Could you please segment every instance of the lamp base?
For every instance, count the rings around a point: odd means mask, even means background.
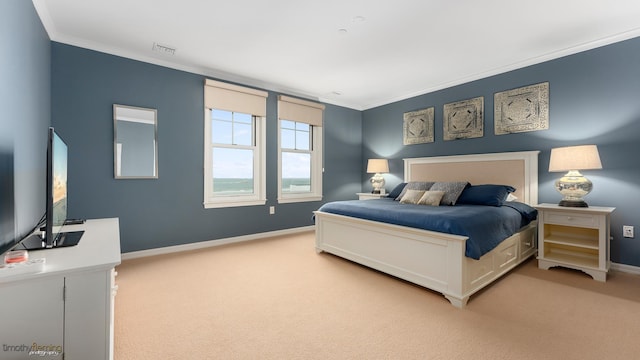
[[[579,207],[586,208],[589,206],[588,205],[585,201],[581,200],[561,200],[558,205],[560,206],[567,207]]]
[[[385,180],[383,176],[381,174],[377,173],[371,178],[370,182],[371,181],[373,187],[372,194],[379,194],[384,193]]]
[[[571,170],[564,176],[555,182],[556,189],[563,197],[558,206],[569,207],[581,207],[585,208],[589,206],[587,204],[583,199],[583,197],[589,194],[593,187],[592,182],[586,178],[577,170]]]

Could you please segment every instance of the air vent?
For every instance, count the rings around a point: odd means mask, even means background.
[[[153,43],[152,50],[159,53],[172,56],[175,55],[176,49],[173,47],[156,43]]]

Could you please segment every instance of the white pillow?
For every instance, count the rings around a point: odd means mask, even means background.
[[[445,191],[425,191],[423,195],[418,202],[418,204],[423,205],[435,206],[439,206],[440,202],[445,194]]]
[[[425,192],[425,190],[421,190],[407,189],[407,190],[400,200],[400,203],[405,204],[417,204]]]

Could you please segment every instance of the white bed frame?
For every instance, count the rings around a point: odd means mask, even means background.
[[[468,237],[411,228],[317,211],[315,211],[316,251],[330,253],[425,287],[441,293],[456,307],[461,308],[465,306],[470,296],[536,253],[537,222],[532,223],[504,241],[493,250],[477,260],[465,257],[465,243]],[[538,201],[538,151],[517,152],[404,159],[404,181],[468,181],[472,184],[503,184],[515,187],[517,200],[534,206]]]

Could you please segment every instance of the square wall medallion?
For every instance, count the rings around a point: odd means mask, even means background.
[[[430,108],[404,113],[403,132],[403,144],[405,145],[426,143],[430,143],[434,142],[434,107],[430,107]]]
[[[522,132],[545,130],[549,128],[549,82],[523,87],[494,94],[494,122],[495,134],[499,135]]]
[[[483,137],[483,110],[484,98],[481,96],[472,99],[464,100],[444,105],[444,117],[443,121],[444,129],[444,140],[451,140]]]

